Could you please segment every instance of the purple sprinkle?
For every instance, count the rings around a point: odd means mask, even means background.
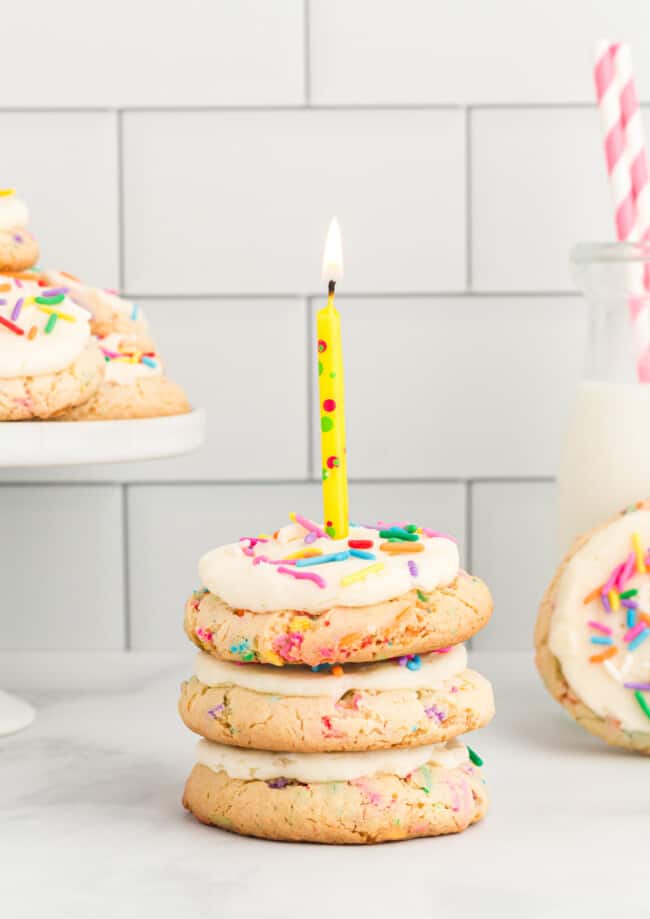
[[[416,577],[418,576],[418,568],[415,562],[409,559],[408,564],[409,571],[411,575],[411,576]]]
[[[398,665],[403,667],[407,666],[409,660],[409,656],[402,656],[397,659],[397,661]]]
[[[0,298],[0,305],[6,305],[7,302],[6,299],[2,298]]]
[[[290,780],[280,777],[275,779],[267,781],[266,783],[269,788],[276,789],[280,789],[290,784]]]
[[[62,295],[66,295],[69,291],[69,287],[60,287],[56,288],[49,288],[43,291],[41,295],[47,297],[57,296]]]
[[[17,298],[17,300],[12,310],[10,317],[12,321],[16,321],[19,318],[24,301],[23,297]]]
[[[23,241],[23,236],[19,234],[15,233],[13,235],[13,240],[18,243],[22,243]]]
[[[427,717],[431,719],[435,717],[439,723],[445,722],[447,716],[445,712],[439,710],[435,704],[431,706],[424,709]]]
[[[632,599],[621,599],[621,605],[626,608],[635,610],[638,609],[638,602]]]
[[[650,691],[650,683],[634,682],[626,682],[623,684],[625,688],[637,690],[642,691]]]
[[[611,606],[608,598],[605,593],[601,593],[600,597],[603,608],[606,613],[611,614],[612,612]]]
[[[309,544],[313,543],[318,537],[318,533],[310,531],[304,536],[304,543]]]
[[[224,710],[225,706],[223,703],[219,705],[209,710],[208,709],[208,713],[212,718],[216,718],[218,713]]]

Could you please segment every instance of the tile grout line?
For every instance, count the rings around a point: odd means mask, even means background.
[[[314,467],[314,448],[312,435],[314,420],[314,412],[312,386],[312,369],[313,365],[312,360],[312,343],[314,339],[314,327],[313,318],[312,299],[308,297],[305,302],[307,312],[306,316],[307,338],[306,384],[307,406],[307,464],[306,475],[308,483],[312,476],[312,471]]]
[[[121,484],[122,531],[122,539],[123,589],[123,612],[124,634],[124,650],[131,651],[131,619],[130,596],[130,570],[129,505],[129,484]]]
[[[473,559],[472,544],[473,532],[472,509],[473,491],[473,481],[470,479],[465,482],[464,494],[465,498],[464,518],[465,530],[465,569],[472,575]],[[468,649],[471,650],[474,644],[474,640],[472,636],[467,643]]]
[[[378,300],[405,299],[421,300],[426,299],[514,299],[531,300],[549,298],[565,298],[580,299],[582,295],[576,290],[511,291],[483,290],[471,290],[440,291],[405,291],[345,292],[346,299],[374,299]],[[321,291],[298,293],[294,292],[276,293],[242,292],[222,293],[218,292],[186,293],[160,293],[123,291],[123,295],[129,299],[169,301],[167,300],[208,301],[249,300],[257,301],[264,300],[283,300],[326,299]]]
[[[467,291],[471,291],[473,282],[473,270],[472,255],[473,233],[472,166],[472,159],[471,110],[468,106],[465,111],[465,213],[466,225],[465,230],[466,262],[466,275],[465,279]]]
[[[123,110],[117,110],[117,120],[117,206],[118,228],[118,289],[122,292],[125,286],[125,218],[124,171],[123,126]]]
[[[320,479],[315,475],[308,478],[266,479],[205,479],[201,478],[175,479],[87,479],[81,480],[59,479],[42,479],[16,481],[0,479],[0,487],[25,488],[61,486],[84,487],[93,486],[106,488],[111,486],[132,487],[196,487],[215,486],[248,488],[252,487],[293,486],[320,484]],[[484,476],[460,477],[446,476],[423,478],[409,476],[392,478],[386,477],[371,478],[353,477],[349,479],[351,485],[372,485],[383,486],[416,484],[424,486],[429,485],[465,485],[469,483],[473,485],[493,484],[502,485],[531,484],[552,484],[556,481],[554,476],[512,476]]]
[[[311,63],[310,59],[311,55],[310,20],[310,0],[303,0],[303,66],[304,70],[303,77],[305,106],[311,106]]]
[[[466,101],[427,103],[399,102],[383,103],[372,102],[358,103],[272,103],[193,105],[149,105],[57,106],[45,107],[41,105],[27,106],[0,106],[0,114],[105,114],[117,111],[140,114],[226,113],[244,113],[326,111],[344,112],[351,111],[361,112],[388,111],[419,111],[428,112],[462,110],[469,107],[476,111],[518,111],[531,110],[536,111],[595,110],[595,103],[591,101],[577,102],[487,102],[481,103]],[[640,102],[641,108],[650,109],[650,99]]]

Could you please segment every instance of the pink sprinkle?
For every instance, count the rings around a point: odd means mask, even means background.
[[[254,558],[255,556],[253,549],[249,547],[245,546],[241,546],[242,552],[246,555]]]
[[[272,565],[296,565],[296,560],[287,559],[283,560],[270,560],[266,555],[262,555],[254,558],[253,565],[256,565],[262,562]]]
[[[104,355],[110,358],[114,359],[123,356],[116,352],[101,347],[100,349]]]
[[[451,646],[449,646],[444,648],[438,649],[436,649],[434,653],[443,654],[447,653],[451,651]]]
[[[430,538],[441,538],[449,540],[457,544],[457,539],[452,536],[439,531],[436,531],[426,527],[422,527],[422,534]]]
[[[265,538],[259,537],[240,537],[240,542],[246,541],[249,548],[254,548],[259,542],[264,543],[269,541]]]
[[[608,594],[612,589],[623,569],[626,563],[624,562],[614,568],[609,577],[607,581],[603,587],[601,593],[604,594]]]
[[[590,620],[587,624],[591,627],[599,631],[604,634],[609,635],[613,634],[611,628],[600,623],[594,620]]]
[[[616,586],[619,591],[624,589],[625,585],[635,571],[636,563],[636,557],[634,552],[631,552],[628,556],[621,572],[617,580]]]
[[[277,571],[282,574],[287,574],[297,579],[301,579],[313,581],[315,583],[323,590],[326,586],[326,582],[321,576],[311,572],[298,571],[282,566],[277,568]]]
[[[312,521],[298,514],[294,514],[295,522],[302,526],[306,530],[315,534],[319,538],[325,538],[326,534],[324,530]]]
[[[19,279],[14,279],[14,283],[17,287],[22,288],[23,286],[23,284],[21,280]]]
[[[625,633],[623,637],[625,642],[630,642],[634,640],[647,627],[646,622],[640,621],[637,625],[631,628]]]

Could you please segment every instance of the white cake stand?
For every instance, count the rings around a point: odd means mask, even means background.
[[[0,467],[26,467],[63,466],[94,463],[108,463],[156,459],[193,452],[202,445],[205,435],[205,412],[201,409],[195,409],[189,413],[175,416],[137,420],[85,422],[0,422]],[[28,726],[35,719],[35,710],[26,701],[0,690],[0,736],[14,733]]]

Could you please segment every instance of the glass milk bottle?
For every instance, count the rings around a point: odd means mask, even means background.
[[[650,371],[650,292],[650,250],[649,244],[612,243],[608,244],[579,244],[571,254],[574,278],[588,301],[589,315],[586,362],[568,426],[558,474],[558,524],[559,548],[562,553],[568,550],[577,536],[603,522],[620,510],[650,495],[650,372],[645,375],[647,382],[640,381],[639,363],[647,350]]]

